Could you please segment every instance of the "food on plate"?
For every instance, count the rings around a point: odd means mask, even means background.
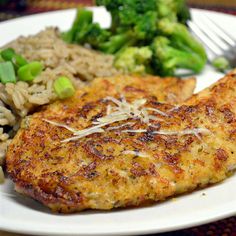
[[[172,0],[168,1],[160,0],[151,0],[147,1],[139,0],[126,0],[122,1],[104,0],[96,0],[97,6],[104,6],[110,12],[112,20],[110,27],[104,30],[98,23],[93,22],[93,12],[84,8],[78,8],[75,19],[69,31],[63,33],[62,37],[66,42],[79,44],[89,46],[105,53],[114,55],[114,66],[124,73],[155,74],[165,76],[174,75],[178,69],[186,69],[198,74],[205,66],[207,58],[204,48],[191,34],[186,26],[187,22],[190,18],[190,12],[184,0]]]
[[[6,86],[0,85],[1,90],[0,95],[1,100],[0,109],[0,125],[2,126],[0,130],[0,166],[4,164],[6,150],[12,139],[19,128],[22,120],[28,114],[32,114],[35,109],[44,104],[54,101],[57,97],[54,91],[58,91],[59,99],[64,99],[66,96],[74,94],[74,89],[68,81],[68,77],[58,77],[58,79],[53,79],[57,76],[46,77],[44,78],[40,77],[33,80],[33,84],[29,84],[25,82],[20,81],[15,84],[11,83],[4,85]],[[122,86],[122,84],[126,84],[128,89],[133,89],[132,85],[135,85],[137,95],[142,94],[142,89],[145,88],[148,92],[154,96],[160,101],[167,101],[171,103],[176,103],[184,101],[191,96],[195,87],[195,79],[192,78],[183,80],[176,78],[168,78],[164,79],[157,77],[148,77],[144,78],[132,76],[124,76],[120,75],[115,77],[107,78],[118,86]],[[94,84],[98,90],[99,87],[102,91],[104,82],[100,84],[101,79],[97,79]],[[47,100],[50,95],[51,99]]]
[[[142,76],[118,75],[118,76],[103,78],[97,78],[85,88],[86,87],[82,88],[88,90],[93,90],[94,99],[98,100],[101,93],[109,94],[111,95],[115,93],[129,93],[137,98],[141,98],[145,96],[150,96],[158,102],[164,103],[177,104],[182,102],[190,98],[193,94],[195,88],[196,82],[196,78],[181,79],[173,77],[169,77],[163,78],[156,76],[149,76],[151,75]],[[105,92],[107,85],[109,89]],[[78,94],[81,91],[77,91]]]
[[[118,74],[118,71],[112,67],[113,60],[113,56],[104,55],[82,47],[78,45],[70,45],[61,40],[59,31],[55,28],[48,28],[35,35],[26,37],[20,37],[6,45],[0,50],[0,143],[0,166],[4,161],[5,153],[6,149],[19,127],[21,121],[25,116],[34,112],[39,106],[50,103],[58,99],[63,99],[74,94],[74,88],[81,88],[96,77],[103,76],[109,76]]]
[[[235,145],[236,131],[236,73],[232,72],[213,85],[178,105],[159,102],[155,95],[160,93],[154,89],[154,84],[148,82],[149,78],[133,80],[131,87],[127,81],[121,78],[118,84],[117,80],[101,79],[96,80],[86,87],[77,91],[73,97],[63,101],[58,101],[46,107],[41,111],[27,117],[9,147],[6,159],[8,173],[15,183],[15,187],[17,191],[32,197],[55,211],[66,213],[80,211],[86,209],[108,209],[131,206],[136,206],[156,201],[164,200],[168,197],[186,192],[221,181],[231,174],[236,168],[236,149]]]
[[[78,84],[81,80],[84,81],[90,81],[97,77],[103,77],[118,74],[118,72],[113,66],[113,60],[114,60],[112,55],[105,55],[96,51],[87,49],[78,45],[69,44],[64,42],[60,37],[60,31],[56,28],[50,27],[38,33],[38,34],[26,37],[20,37],[6,45],[4,48],[13,48],[17,53],[21,55],[25,58],[30,61],[39,61],[43,64],[46,69],[41,76],[41,80],[45,80],[51,78],[53,79],[63,75],[73,80],[73,82]]]
[[[35,35],[26,37],[20,37],[4,46],[0,50],[0,161],[3,166],[6,149],[19,128],[22,119],[38,110],[43,105],[49,104],[59,99],[65,99],[74,94],[77,88],[82,88],[96,77],[110,77],[122,74],[156,74],[165,75],[174,74],[176,68],[187,68],[196,72],[201,70],[205,63],[205,52],[201,45],[190,35],[185,25],[189,17],[189,12],[184,0],[171,0],[167,5],[165,1],[155,0],[145,2],[137,0],[132,2],[126,1],[121,2],[97,1],[97,6],[105,6],[112,14],[112,24],[110,29],[102,29],[98,23],[92,23],[94,13],[85,9],[78,9],[76,18],[71,29],[63,34],[56,28],[48,28]],[[178,84],[175,80],[163,82],[159,78],[156,83],[173,84],[170,90],[182,89],[177,92],[177,98],[173,97],[175,93],[168,93],[169,99],[164,94],[168,90],[159,91],[159,98],[163,96],[163,101],[178,102],[189,96],[192,91],[193,84],[186,90],[187,83],[182,81]],[[76,43],[83,44],[84,47],[70,43]],[[158,89],[164,85],[157,85]],[[91,47],[100,51],[91,50]]]
[[[231,67],[229,62],[225,57],[221,56],[220,57],[216,57],[212,62],[212,66],[216,68],[215,69],[221,72],[224,72],[230,69]]]
[[[6,48],[0,52],[0,82],[3,84],[11,83],[15,83],[19,81],[31,82],[42,72],[43,68],[43,64],[37,61],[29,62],[23,57],[15,52],[15,50],[11,48]]]

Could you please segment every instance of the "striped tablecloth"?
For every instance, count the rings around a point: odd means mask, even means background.
[[[93,1],[89,0],[27,0],[27,7],[24,6],[24,1],[20,0],[21,4],[15,4],[19,1],[9,1],[9,4],[6,6],[0,6],[0,21],[2,21],[13,18],[19,17],[23,15],[27,15],[36,13],[56,10],[61,9],[73,8],[79,5],[91,5]],[[164,236],[206,236],[236,236],[236,216],[223,220],[219,221],[209,224],[201,226],[173,232],[161,234],[157,235]],[[190,6],[196,7],[214,10],[227,13],[236,15],[236,0],[189,0]],[[13,234],[5,232],[0,231],[0,236],[21,236],[18,234]]]

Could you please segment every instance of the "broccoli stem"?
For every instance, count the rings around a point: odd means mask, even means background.
[[[111,37],[110,37],[109,41],[105,42],[101,44],[100,43],[99,49],[105,53],[112,54],[116,53],[120,50],[121,50],[126,47],[131,45],[134,44],[135,41],[133,37],[133,33],[131,32],[125,32],[127,33],[123,33],[115,35]]]
[[[162,19],[161,21],[160,19],[158,26],[161,31],[168,36],[172,36],[180,41],[194,52],[200,56],[206,63],[207,58],[206,53],[204,48],[190,33],[185,25],[175,22],[171,22],[167,19]]]
[[[168,48],[168,54],[170,54],[175,55],[171,58],[169,58],[169,60],[165,63],[165,67],[169,69],[174,68],[183,68],[191,70],[197,73],[199,73],[202,69],[205,64],[205,63],[202,59],[202,58],[195,54],[182,51],[170,48],[169,50]]]
[[[85,28],[91,24],[92,24],[93,19],[93,15],[92,11],[87,10],[83,8],[79,8],[78,7],[76,16],[72,26],[70,30],[62,35],[63,38],[66,42],[71,43],[77,41],[78,41],[83,38],[84,34]]]
[[[154,41],[151,48],[152,48],[154,56],[154,60],[158,66],[157,71],[159,68],[159,73],[166,75],[173,75],[176,69],[179,68],[192,70],[192,71],[197,73],[200,72],[203,68],[205,64],[205,60],[204,60],[197,54],[193,52],[184,51],[176,48],[171,45],[171,41],[166,38],[162,36],[158,36]]]

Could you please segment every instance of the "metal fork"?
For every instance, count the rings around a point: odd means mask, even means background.
[[[203,13],[202,18],[196,21],[190,21],[189,20],[188,25],[193,34],[201,41],[206,48],[208,56],[208,59],[211,63],[218,58],[223,58],[227,59],[231,67],[236,67],[236,40],[231,37],[223,28],[213,21],[210,17]]]

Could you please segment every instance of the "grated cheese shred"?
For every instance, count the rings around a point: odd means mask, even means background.
[[[149,121],[162,121],[164,120],[148,113],[150,111],[154,112],[161,116],[165,117],[169,117],[168,114],[155,108],[143,107],[146,103],[146,99],[140,99],[136,100],[131,103],[127,102],[124,96],[121,96],[121,100],[108,96],[103,100],[110,101],[115,104],[115,106],[107,105],[106,115],[98,119],[92,123],[93,126],[80,130],[72,128],[67,125],[46,119],[42,119],[46,122],[55,126],[64,128],[73,133],[73,137],[71,137],[61,141],[61,142],[65,142],[74,141],[78,139],[82,138],[95,133],[102,133],[106,131],[111,131],[117,129],[122,128],[126,126],[136,124],[133,122],[128,122],[119,126],[108,127],[106,130],[105,126],[121,121],[124,121],[130,119],[138,119],[149,126],[156,127]],[[211,132],[205,128],[195,128],[193,129],[188,129],[177,131],[166,131],[164,130],[154,131],[151,133],[158,135],[176,135],[180,136],[185,135],[195,135],[200,141],[201,139],[200,134],[208,134]],[[144,129],[131,130],[127,129],[120,132],[127,133],[144,133],[148,131]]]
[[[157,113],[163,116],[168,117],[169,115],[168,114],[163,112],[158,109],[152,108],[147,108],[147,110],[156,112]]]
[[[143,152],[142,152],[134,150],[126,150],[122,152],[122,154],[127,155],[132,155],[143,158],[147,158],[151,156],[147,154],[149,153]]]
[[[195,128],[193,129],[188,129],[177,131],[168,131],[164,130],[160,131],[153,131],[152,134],[161,135],[176,135],[180,136],[189,135],[194,135],[200,140],[201,140],[201,136],[200,138],[199,134],[203,134],[206,135],[211,133],[208,129],[204,128]],[[138,129],[136,130],[124,130],[121,132],[128,133],[145,133],[148,131],[145,129]],[[153,125],[152,127],[154,127]]]
[[[177,111],[180,107],[181,106],[177,105],[172,108],[168,110],[168,114],[169,113],[173,111]]]
[[[210,134],[210,131],[208,129],[204,128],[195,128],[193,129],[187,129],[179,131],[156,131],[152,132],[155,134],[166,135],[178,135],[182,136],[183,135],[187,135],[192,134],[197,136],[201,133],[202,134]]]
[[[145,129],[139,129],[135,130],[122,130],[123,133],[145,133],[148,131]]]
[[[133,125],[136,123],[134,122],[128,122],[119,126],[115,126],[107,128],[106,130],[109,131],[118,129],[122,128],[126,126]]]
[[[72,132],[73,133],[77,132],[77,130],[66,125],[61,123],[56,122],[46,119],[42,119],[43,121],[47,121],[46,122],[55,126],[62,127]]]

